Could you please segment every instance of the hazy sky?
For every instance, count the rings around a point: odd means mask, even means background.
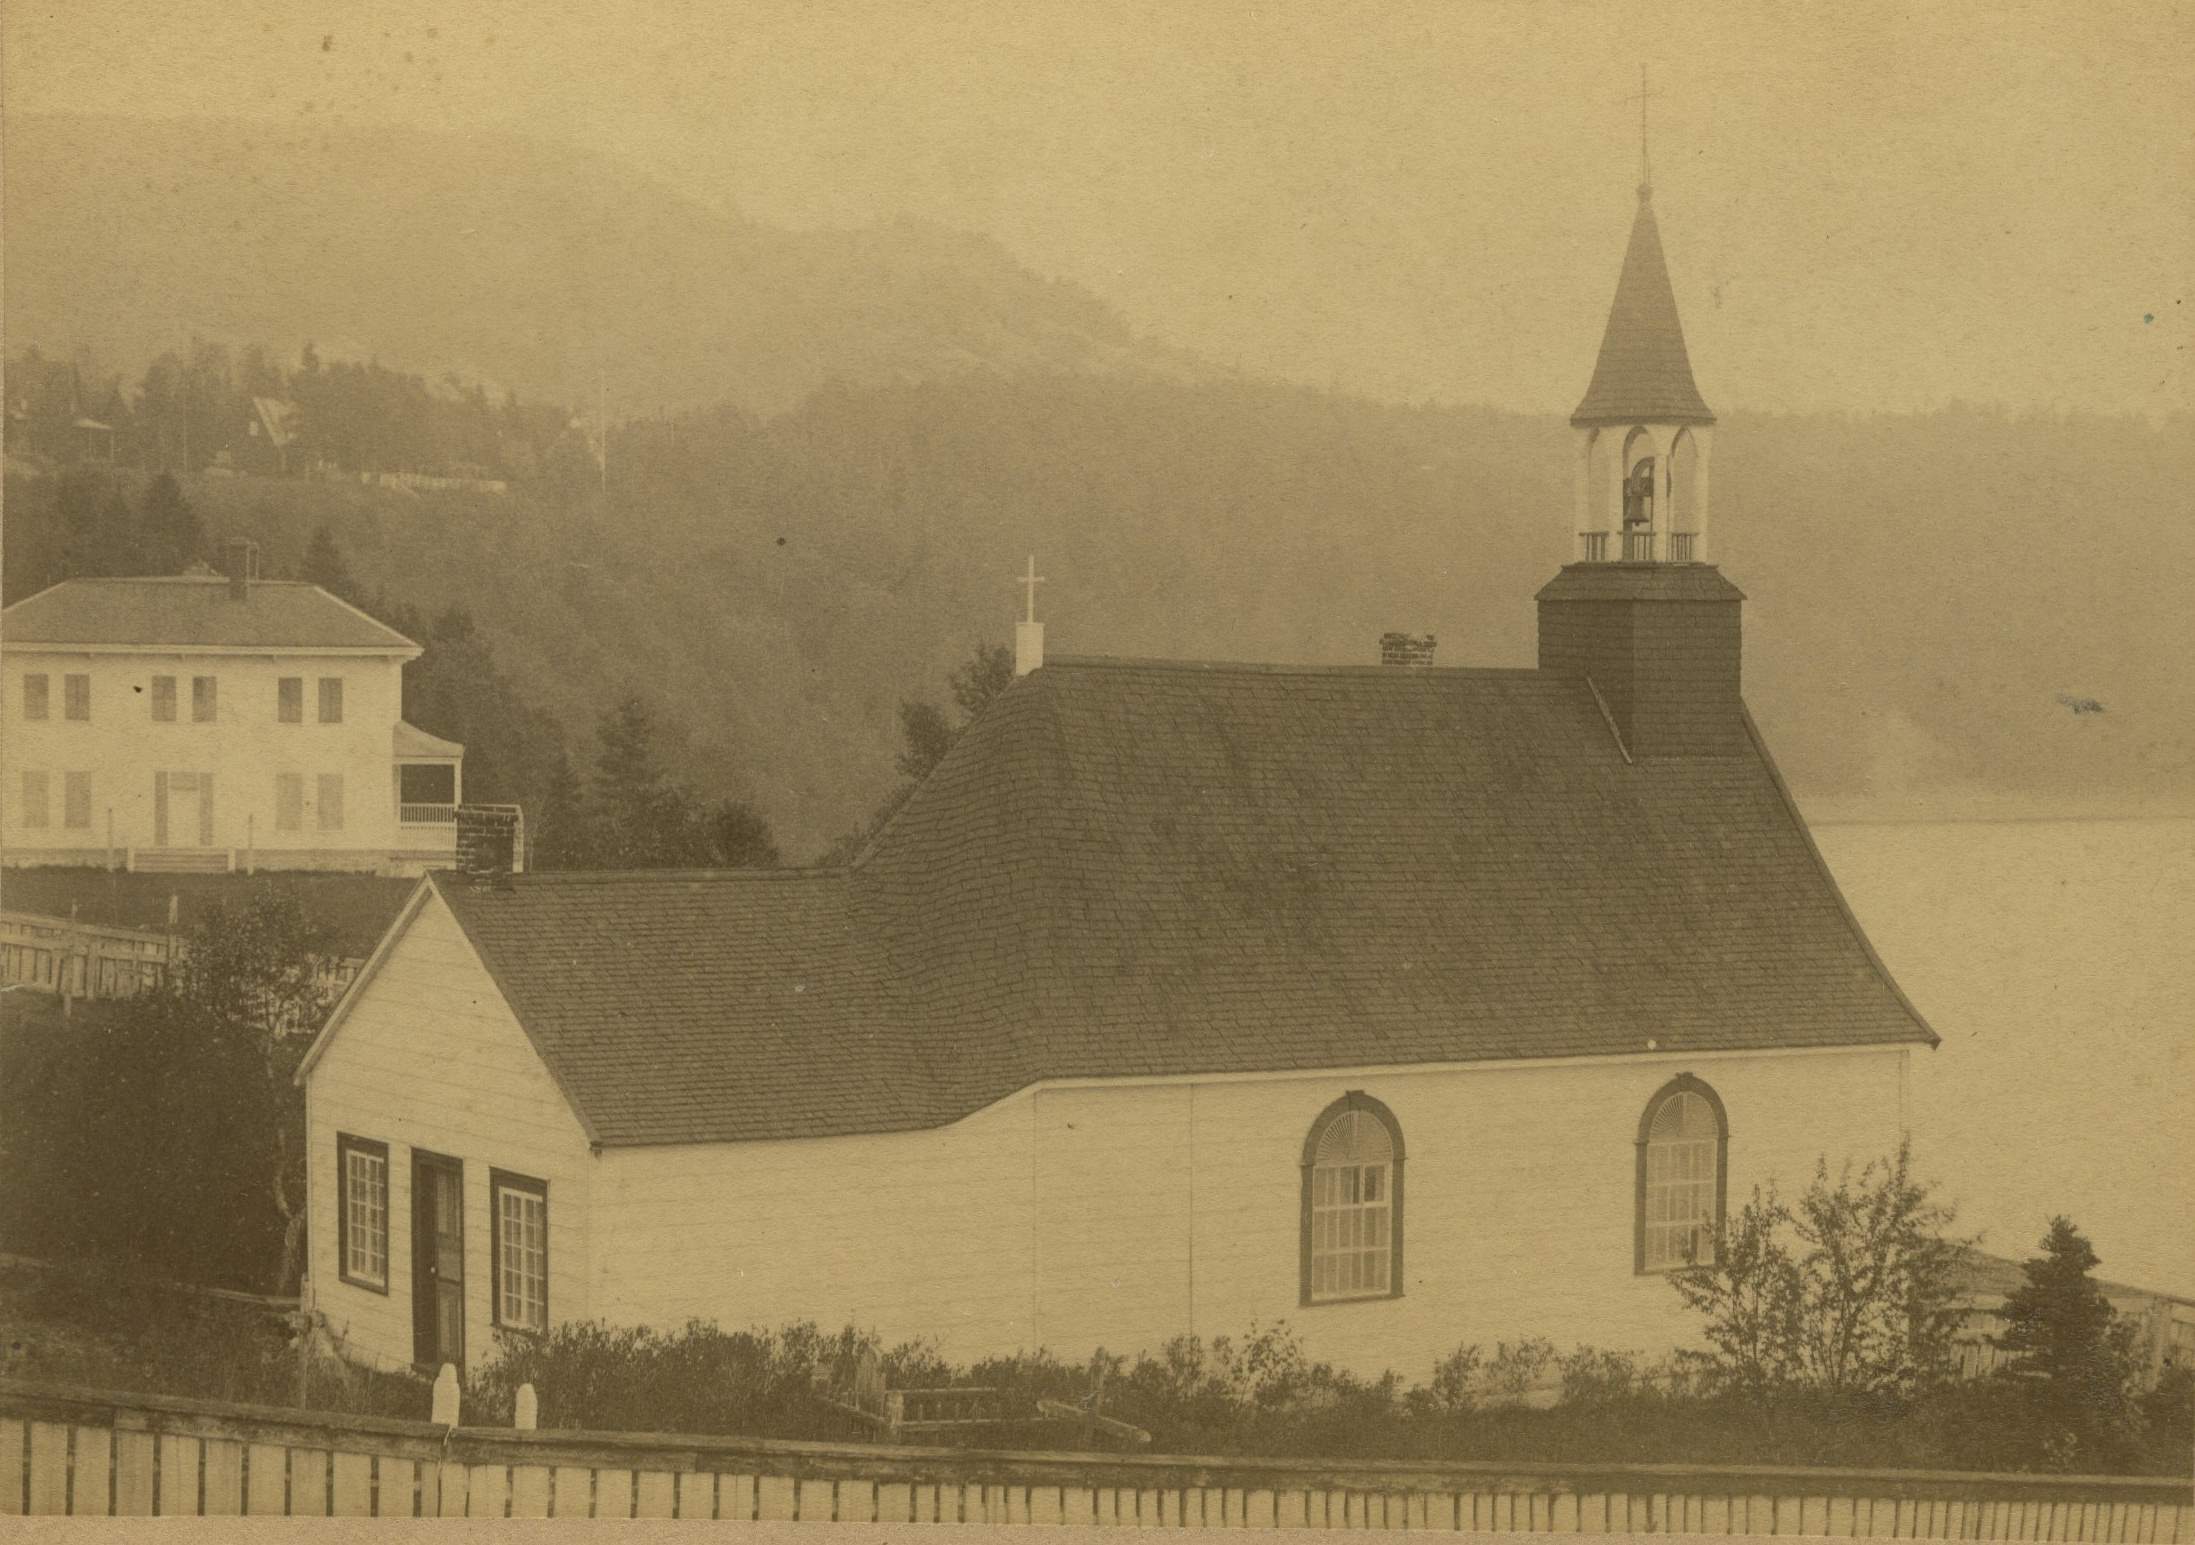
[[[1951,398],[2150,412],[2190,406],[2190,275],[2195,249],[2195,16],[2185,4],[2057,0],[2047,4],[1654,5],[1287,3],[744,4],[238,0],[13,0],[4,21],[9,108],[377,122],[571,137],[626,156],[683,189],[777,224],[850,224],[907,212],[994,234],[1035,269],[1088,283],[1149,332],[1249,369],[1396,396],[1568,411],[1582,390],[1631,213],[1640,64],[1651,71],[1656,202],[1703,390],[1718,408],[1923,407]]]

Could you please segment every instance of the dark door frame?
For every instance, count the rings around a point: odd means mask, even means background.
[[[431,1372],[447,1361],[463,1367],[464,1313],[463,1256],[464,1221],[462,1160],[414,1147],[411,1166],[411,1210],[414,1363]],[[459,1240],[459,1276],[457,1286],[458,1344],[454,1349],[439,1346],[441,1284],[437,1235],[443,1231],[434,1198],[437,1194],[432,1180],[436,1171],[455,1177],[458,1206],[453,1230]]]

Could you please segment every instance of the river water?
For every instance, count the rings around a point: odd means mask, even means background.
[[[2195,819],[1815,825],[1816,839],[1879,954],[1944,1042],[1936,1051],[1915,1053],[1910,1107],[1918,1167],[1961,1204],[1961,1227],[1984,1231],[1983,1248],[2024,1259],[2056,1212],[2068,1214],[2093,1241],[2105,1279],[2195,1296]]]

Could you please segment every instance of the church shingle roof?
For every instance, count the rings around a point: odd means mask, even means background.
[[[93,648],[189,648],[368,651],[416,656],[419,645],[316,586],[302,581],[253,580],[241,600],[231,595],[230,582],[224,577],[188,575],[171,577],[91,578],[66,580],[11,605],[0,616],[0,636],[10,645],[79,646]]]
[[[1591,381],[1570,422],[1578,426],[1642,423],[1713,424],[1714,418],[1695,385],[1651,202],[1644,186]]]
[[[1057,659],[996,698],[852,869],[788,873],[519,876],[507,888],[434,880],[597,1140],[612,1144],[757,1139],[943,1125],[1038,1080],[1227,1073],[1638,1053],[1758,1050],[1934,1041],[1859,934],[1756,737],[1735,757],[1624,760],[1584,683],[1533,670],[1325,669]]]

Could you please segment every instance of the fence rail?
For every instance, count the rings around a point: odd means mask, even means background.
[[[855,1522],[952,1522],[1776,1534],[2157,1542],[2195,1541],[2195,1499],[2186,1480],[1713,1466],[1310,1461],[972,1450],[679,1435],[504,1430],[95,1391],[0,1379],[0,1514],[729,1518]]]

